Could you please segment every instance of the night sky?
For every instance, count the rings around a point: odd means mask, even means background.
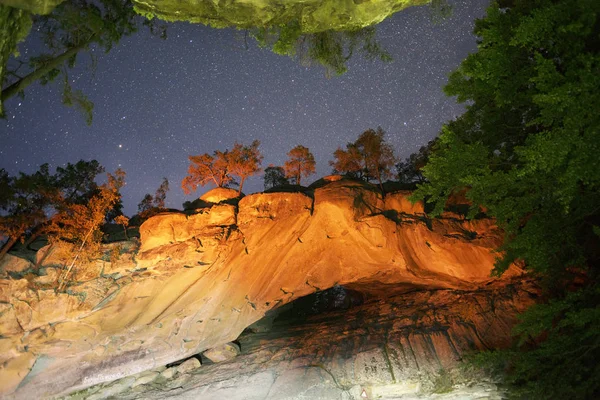
[[[317,173],[309,178],[309,183],[332,172],[328,162],[336,148],[356,139],[364,130],[381,126],[400,157],[406,157],[435,136],[444,122],[460,114],[464,108],[441,92],[448,75],[477,45],[472,32],[474,20],[483,16],[488,0],[455,1],[453,17],[440,24],[432,24],[429,7],[413,7],[392,16],[377,27],[379,40],[395,59],[392,63],[372,62],[355,56],[348,64],[349,70],[344,76],[327,79],[321,67],[303,67],[297,61],[258,48],[253,44],[246,50],[240,33],[232,29],[220,30],[184,23],[169,24],[167,41],[154,37],[145,29],[123,40],[108,54],[98,54],[97,68],[93,74],[87,67],[89,56],[80,54],[81,63],[69,73],[74,88],[82,90],[95,105],[93,125],[87,126],[81,113],[61,105],[61,84],[33,85],[25,91],[25,99],[14,98],[6,102],[8,120],[0,122],[0,166],[11,173],[35,171],[45,161],[53,168],[67,162],[96,159],[110,172],[121,166],[127,173],[127,185],[122,191],[126,215],[134,214],[145,192],[153,194],[165,176],[172,185],[167,197],[167,207],[180,208],[183,201],[193,199],[211,188],[202,188],[194,195],[184,196],[180,184],[189,164],[187,156],[231,148],[235,140],[247,144],[254,139],[260,140],[264,168],[270,164],[282,165],[289,150],[299,144],[309,147],[317,159]],[[263,190],[262,175],[248,179],[243,188],[246,194]],[[30,39],[19,47],[24,54],[37,54],[40,45]]]

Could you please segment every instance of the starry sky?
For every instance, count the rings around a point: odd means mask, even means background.
[[[181,208],[183,201],[195,199],[211,187],[200,188],[194,195],[185,196],[179,186],[189,164],[188,155],[230,149],[235,141],[248,144],[255,139],[260,140],[264,166],[283,164],[290,149],[299,144],[309,147],[317,160],[317,173],[308,178],[309,182],[331,173],[328,162],[336,148],[356,139],[366,129],[382,126],[398,157],[404,158],[436,136],[444,122],[461,114],[464,107],[442,93],[449,73],[457,67],[467,54],[476,50],[476,39],[472,34],[474,20],[483,16],[489,0],[450,1],[454,8],[453,17],[434,25],[429,7],[413,7],[397,13],[377,26],[377,36],[394,59],[392,63],[374,62],[355,57],[348,63],[349,70],[344,76],[327,78],[322,67],[304,67],[291,58],[276,55],[252,44],[246,50],[240,33],[232,29],[219,30],[185,23],[169,24],[167,41],[154,36],[144,29],[123,40],[107,54],[99,51],[96,69],[91,71],[85,54],[69,76],[75,89],[81,89],[95,105],[93,123],[89,127],[80,113],[61,104],[61,85],[32,85],[27,89],[24,99],[14,98],[6,102],[7,120],[0,120],[0,166],[12,174],[35,171],[43,163],[48,162],[52,168],[69,162],[96,159],[110,172],[121,166],[127,173],[127,185],[122,190],[125,214],[132,216],[145,193],[153,193],[166,176],[172,185],[167,197],[167,207]],[[246,181],[243,189],[246,194],[263,190],[262,175]],[[21,53],[30,55],[40,51],[39,43],[31,38],[20,46]]]

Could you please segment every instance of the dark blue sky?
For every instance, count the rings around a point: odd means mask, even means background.
[[[474,19],[483,16],[488,0],[454,1],[454,16],[439,25],[431,23],[429,7],[414,7],[398,13],[377,26],[378,38],[394,59],[392,63],[372,62],[356,57],[349,62],[349,72],[340,77],[326,78],[321,67],[304,67],[294,60],[251,45],[245,50],[240,32],[231,29],[221,30],[183,23],[168,24],[168,40],[153,37],[145,30],[123,40],[109,54],[99,54],[95,73],[84,67],[89,56],[80,56],[83,65],[70,72],[73,87],[81,90],[95,103],[93,124],[88,127],[79,112],[61,105],[59,84],[43,87],[37,84],[27,89],[25,99],[13,98],[6,103],[8,119],[0,122],[0,166],[13,174],[19,171],[31,172],[46,161],[53,167],[82,159],[96,159],[110,171],[120,167],[127,171],[127,186],[122,190],[126,214],[131,216],[145,193],[154,193],[164,176],[172,183],[166,202],[169,207],[180,208],[183,201],[195,198],[210,188],[201,189],[193,196],[184,196],[180,184],[189,163],[187,156],[231,147],[235,141],[247,143],[259,139],[264,157],[263,168],[271,163],[282,165],[286,152],[299,143],[309,147],[317,159],[317,172],[308,182],[330,173],[328,162],[337,147],[353,140],[366,129],[382,126],[398,156],[406,157],[435,136],[444,122],[460,114],[463,108],[441,92],[447,76],[469,52],[476,51],[476,40],[472,33]],[[263,190],[262,176],[246,181],[244,193]],[[21,52],[36,53],[36,45],[32,40],[21,45]]]

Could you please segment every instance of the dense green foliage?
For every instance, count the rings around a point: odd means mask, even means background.
[[[330,30],[313,33],[303,33],[300,25],[296,20],[291,23],[280,26],[252,29],[252,37],[257,40],[260,47],[269,47],[275,54],[285,55],[298,59],[301,64],[309,66],[315,64],[324,67],[326,76],[341,75],[347,72],[347,62],[357,52],[369,60],[380,60],[388,63],[392,58],[389,54],[379,43],[376,38],[376,31],[374,27],[369,27],[347,31],[338,31]]]
[[[23,40],[30,31],[32,23],[30,13],[26,11],[3,5],[0,5],[0,116],[4,115],[3,105],[1,99],[2,91],[2,87],[1,83],[4,82],[7,72],[7,63],[11,56],[18,56],[17,44]]]
[[[467,103],[467,112],[444,127],[434,151],[423,171],[430,183],[420,186],[415,196],[435,205],[434,213],[441,212],[448,196],[463,189],[473,204],[471,216],[483,205],[505,231],[505,240],[494,272],[501,275],[514,260],[522,260],[529,271],[540,277],[550,302],[536,307],[526,314],[517,331],[519,335],[537,340],[509,356],[512,381],[526,398],[589,398],[600,395],[600,375],[598,371],[600,332],[597,320],[599,301],[596,287],[600,257],[600,156],[600,2],[593,0],[532,0],[508,2],[490,7],[485,18],[476,22],[475,34],[480,37],[478,53],[470,54],[450,77],[445,93]],[[571,295],[576,276],[584,291]]]

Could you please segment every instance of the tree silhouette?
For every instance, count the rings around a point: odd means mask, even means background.
[[[129,240],[127,233],[127,228],[129,224],[129,218],[123,215],[118,215],[120,216],[115,217],[114,221],[118,224],[122,226],[123,226],[125,239],[128,240]]]
[[[291,149],[287,154],[289,159],[284,163],[285,177],[293,179],[295,184],[301,185],[301,178],[310,176],[310,175],[315,173],[315,166],[316,164],[313,155],[308,148],[301,145],[299,145]]]
[[[429,141],[427,145],[420,148],[418,152],[413,153],[403,161],[401,161],[396,164],[397,176],[398,181],[402,183],[424,183],[427,181],[422,172],[422,168],[426,165],[433,150],[434,146],[437,142],[437,138],[433,140]]]
[[[264,184],[265,190],[289,184],[289,182],[286,176],[284,168],[270,164],[264,171]]]
[[[53,180],[49,172],[48,164],[43,164],[37,172],[33,174],[20,173],[15,177],[11,177],[4,169],[0,169],[1,194],[0,235],[7,239],[0,250],[1,259],[18,240],[24,241],[26,234],[34,227],[44,224],[48,219],[49,207],[60,199],[60,192],[53,184]]]
[[[55,174],[50,174],[48,163],[41,165],[38,171],[32,174],[19,173],[19,176],[11,177],[4,169],[0,171],[0,234],[8,239],[0,251],[0,257],[4,255],[19,239],[27,245],[41,235],[56,229],[70,208],[76,205],[86,206],[93,197],[102,190],[94,181],[97,174],[105,170],[96,160],[86,161],[81,160],[75,164],[68,163],[65,167],[57,167]],[[117,190],[117,200],[110,211],[114,210],[120,199],[120,194]]]
[[[146,194],[142,200],[138,205],[138,214],[142,219],[146,219],[164,210],[165,208],[165,202],[167,193],[169,189],[169,183],[168,179],[164,176],[162,183],[156,191],[154,197],[150,194]]]

